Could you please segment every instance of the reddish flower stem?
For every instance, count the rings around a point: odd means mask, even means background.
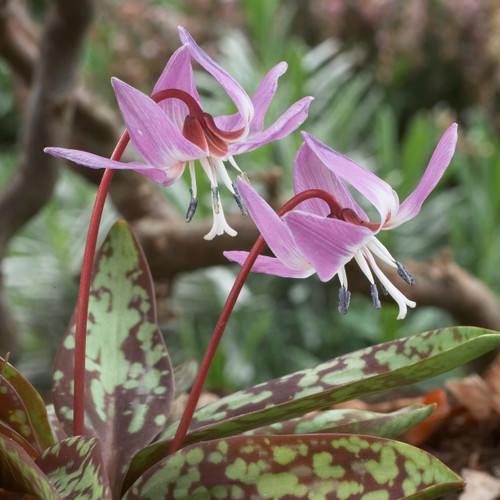
[[[84,252],[77,305],[75,336],[74,392],[73,407],[73,432],[75,436],[84,434],[85,361],[88,308],[92,275],[92,270],[95,254],[98,234],[104,206],[109,187],[114,174],[114,170],[106,169],[101,180],[96,197],[90,223]],[[189,105],[198,106],[195,100],[188,94],[184,93],[179,97],[180,90],[172,89],[166,89],[155,94],[150,98],[156,102],[169,98],[178,98],[185,97],[184,101],[190,98]],[[110,159],[116,161],[120,160],[130,139],[128,131],[124,131]],[[188,95],[187,99],[184,94]]]
[[[92,274],[92,270],[101,218],[109,187],[114,174],[114,170],[106,169],[100,183],[91,217],[83,259],[77,306],[75,337],[74,391],[74,403],[73,432],[75,436],[84,434],[84,404],[85,382],[85,362],[86,340],[88,308]],[[112,160],[119,161],[129,141],[129,135],[126,130],[122,135],[111,157]]]
[[[252,267],[265,244],[264,238],[260,235],[249,253],[238,274],[223,308],[206,351],[175,435],[169,449],[168,454],[173,454],[182,447],[190,425],[195,410],[212,363],[218,346],[233,308]],[[330,194],[322,190],[312,189],[300,193],[287,202],[283,206],[277,213],[281,217],[306,199],[319,198],[325,201],[330,207],[332,213],[337,213],[339,205],[335,198]]]

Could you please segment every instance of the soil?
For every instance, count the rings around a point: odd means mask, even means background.
[[[465,411],[440,423],[438,427],[428,441],[420,446],[440,460],[455,472],[464,477],[464,470],[476,470],[487,474],[493,478],[500,478],[500,416],[496,415],[485,420],[475,422]],[[470,479],[465,492],[455,493],[442,497],[447,500],[463,499],[472,500],[489,500],[500,499],[500,493],[493,492],[490,485],[489,492],[485,493],[467,491],[474,487]],[[497,487],[500,491],[500,480],[497,479]]]

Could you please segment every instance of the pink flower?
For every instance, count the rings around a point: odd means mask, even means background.
[[[243,182],[239,182],[241,194],[252,217],[275,257],[260,256],[251,270],[286,277],[306,277],[316,272],[322,281],[327,281],[338,275],[340,282],[339,311],[346,314],[350,296],[345,266],[353,257],[369,281],[374,305],[380,307],[375,276],[385,292],[392,296],[399,306],[398,320],[404,318],[408,307],[414,307],[415,303],[406,298],[385,275],[377,264],[378,259],[397,269],[400,276],[410,285],[414,284],[413,278],[379,241],[375,235],[381,230],[392,229],[416,216],[425,200],[443,175],[453,156],[457,139],[457,124],[452,124],[442,137],[418,186],[400,205],[396,192],[385,182],[353,161],[331,149],[309,134],[303,133],[304,143],[297,153],[294,164],[294,190],[295,194],[311,189],[321,189],[331,194],[337,200],[338,208],[335,212],[321,199],[311,199],[303,202],[294,210],[280,218],[253,188]],[[380,222],[370,222],[367,215],[355,200],[347,188],[346,183],[353,187],[371,203],[380,215]],[[223,253],[230,260],[242,264],[248,252],[232,251]]]
[[[210,239],[225,232],[233,236],[237,233],[227,224],[219,198],[217,176],[234,196],[243,213],[244,211],[236,183],[232,182],[226,170],[226,160],[242,174],[234,159],[235,155],[250,151],[270,142],[284,137],[301,125],[306,117],[312,97],[305,97],[294,104],[269,127],[263,131],[264,116],[276,91],[278,78],[286,71],[287,65],[283,61],[270,70],[251,99],[239,84],[204,52],[185,29],[179,26],[179,34],[183,45],[173,54],[153,90],[153,95],[162,92],[164,99],[157,103],[146,95],[116,78],[112,78],[112,84],[129,133],[131,141],[145,162],[118,162],[83,151],[52,147],[44,149],[47,153],[70,160],[91,168],[132,169],[165,186],[169,186],[179,179],[188,164],[191,176],[191,201],[185,220],[190,221],[197,207],[197,191],[194,162],[198,159],[211,184],[214,226],[205,238]],[[213,117],[203,111],[195,84],[191,63],[192,57],[219,82],[236,106],[237,111],[234,115]]]

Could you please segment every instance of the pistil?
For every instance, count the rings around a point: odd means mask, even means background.
[[[159,92],[155,95],[161,100],[170,98],[174,98],[182,101],[188,107],[189,113],[185,118],[182,133],[184,137],[205,151],[210,155],[216,157],[223,157],[227,154],[229,144],[240,138],[245,131],[245,127],[239,129],[234,131],[225,131],[218,128],[213,118],[210,114],[204,112],[194,97],[182,90],[178,89],[166,89]]]

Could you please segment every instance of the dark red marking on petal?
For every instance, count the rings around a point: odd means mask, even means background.
[[[204,113],[203,116],[206,127],[209,130],[222,139],[229,143],[241,138],[241,137],[245,131],[245,127],[232,131],[225,131],[218,128],[212,116],[208,113]]]
[[[168,98],[176,98],[184,102],[187,106],[189,110],[189,114],[194,116],[199,117],[203,115],[203,111],[198,103],[195,98],[188,93],[182,90],[178,89],[165,89],[153,95],[152,98],[157,103]]]
[[[380,228],[380,224],[367,221],[360,218],[352,209],[348,208],[343,208],[340,213],[340,218],[347,222],[354,224],[354,225],[366,227],[372,231],[376,232]]]
[[[229,143],[233,142],[242,137],[245,131],[245,127],[232,131],[225,131],[218,128],[213,118],[210,114],[204,112],[194,97],[182,90],[178,89],[166,89],[157,93],[152,97],[155,102],[170,98],[178,99],[185,103],[189,110],[189,114],[186,116],[182,132],[183,136],[191,142],[210,154],[217,157],[222,157],[227,154]]]
[[[205,151],[209,152],[209,145],[204,131],[203,126],[200,120],[192,115],[188,115],[185,119],[182,134],[184,137]]]

